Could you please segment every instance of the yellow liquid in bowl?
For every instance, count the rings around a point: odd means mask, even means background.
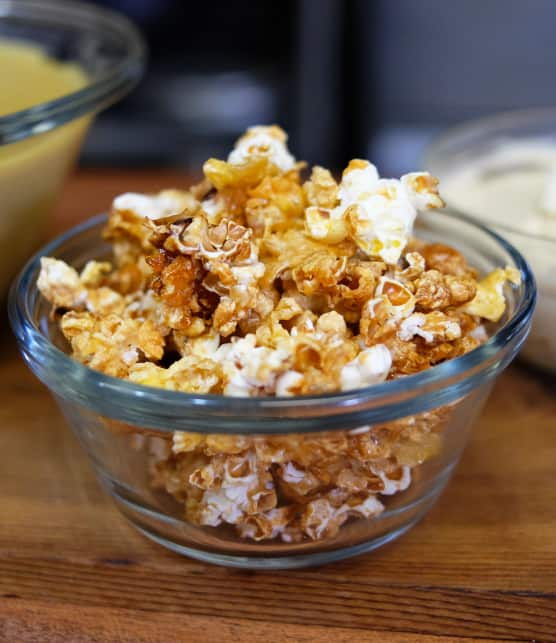
[[[5,294],[10,281],[16,271],[42,240],[46,221],[64,180],[78,153],[82,139],[91,121],[91,117],[82,117],[46,133],[33,136],[19,142],[0,146],[0,298]],[[75,64],[61,63],[48,57],[36,46],[18,41],[0,40],[0,117],[8,115],[72,93],[86,86],[89,80],[85,72]]]

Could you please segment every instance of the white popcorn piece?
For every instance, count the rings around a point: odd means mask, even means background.
[[[343,391],[351,390],[369,386],[383,382],[387,377],[392,365],[392,359],[389,349],[383,344],[378,344],[360,351],[357,357],[343,367],[341,373],[341,386]]]
[[[373,495],[369,495],[363,502],[356,506],[343,505],[339,510],[353,514],[366,518],[368,518],[379,515],[384,509],[384,505]]]
[[[76,270],[68,265],[63,261],[47,257],[41,257],[41,268],[37,283],[38,288],[45,298],[52,302],[56,307],[71,308],[80,308],[85,304],[87,297],[87,290],[83,285],[79,275]]]
[[[194,338],[189,338],[185,347],[189,353],[197,357],[204,358],[213,359],[216,352],[219,347],[221,339],[219,334],[215,331],[211,329],[208,333]]]
[[[358,427],[349,431],[348,430],[349,435],[361,435],[370,432],[371,428],[371,426],[367,425],[359,427]]]
[[[207,216],[207,220],[211,223],[216,223],[224,210],[223,203],[215,198],[213,196],[202,201],[201,206],[203,210]]]
[[[408,488],[411,482],[411,472],[409,466],[402,466],[402,476],[398,479],[391,478],[384,472],[371,465],[370,468],[372,472],[380,478],[384,485],[383,491],[379,491],[381,495],[393,495]]]
[[[341,203],[353,203],[365,200],[372,196],[373,190],[379,180],[379,174],[377,168],[371,163],[367,161],[356,161],[352,161],[344,171],[342,177],[339,189],[339,197]]]
[[[305,223],[309,235],[315,239],[331,243],[338,243],[350,235],[361,250],[370,256],[378,257],[389,264],[397,263],[409,239],[418,210],[435,207],[441,207],[443,204],[436,191],[436,181],[427,173],[414,173],[402,176],[401,180],[391,179],[380,179],[376,167],[367,161],[353,160],[344,172],[339,190],[339,203],[334,209],[311,207],[307,209]]]
[[[457,321],[447,318],[441,313],[433,313],[428,314],[420,313],[414,313],[402,321],[399,327],[398,336],[402,341],[409,341],[415,336],[421,337],[429,344],[437,340],[444,340],[451,341],[461,337],[461,328]]]
[[[481,343],[487,342],[488,338],[488,334],[484,325],[481,324],[469,332],[469,336],[474,339]]]
[[[443,207],[444,203],[438,193],[438,180],[427,172],[413,172],[402,176],[400,180],[406,190],[410,200],[418,211]]]
[[[246,454],[244,462],[248,465],[248,473],[243,476],[234,475],[229,469],[229,462],[225,465],[223,477],[218,488],[212,488],[205,490],[201,502],[201,524],[212,526],[217,526],[223,522],[237,524],[247,512],[252,511],[252,506],[256,501],[255,495],[259,489],[260,481],[256,471],[256,460],[253,451]]]
[[[219,526],[223,521],[232,524],[236,524],[243,517],[244,513],[241,506],[246,506],[247,502],[247,489],[223,489],[209,490],[204,492],[202,499],[203,508],[201,512],[200,521],[202,525],[211,526]],[[243,504],[240,499],[242,495],[244,499]]]
[[[289,151],[286,145],[287,139],[287,135],[279,128],[275,126],[254,126],[249,128],[245,134],[239,138],[235,144],[233,151],[229,154],[228,163],[235,165],[242,165],[256,159],[265,158],[282,171],[286,172],[294,168],[296,161]]]
[[[246,290],[264,276],[265,272],[265,265],[261,262],[257,262],[250,265],[231,266],[231,271],[236,281],[235,287],[240,290]]]
[[[256,338],[254,334],[248,334],[243,338],[235,339],[229,343],[221,345],[215,354],[213,359],[221,364],[226,381],[224,388],[224,393],[231,396],[248,397],[256,394],[259,389],[273,389],[279,376],[287,370],[291,355],[286,349],[273,349],[262,346],[256,346]]]
[[[154,220],[162,219],[178,215],[185,210],[192,207],[195,201],[191,194],[176,190],[164,190],[157,194],[151,195],[131,192],[122,194],[115,198],[112,205],[113,209],[122,212],[131,212],[140,218],[146,218]]]
[[[304,378],[302,374],[296,371],[290,370],[279,376],[276,381],[276,388],[275,393],[277,397],[290,397],[296,395],[295,391],[303,382]]]
[[[296,468],[294,464],[289,461],[282,469],[282,479],[286,482],[293,484],[297,484],[303,481],[305,477],[305,472]]]

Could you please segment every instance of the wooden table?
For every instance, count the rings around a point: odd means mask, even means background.
[[[376,552],[320,568],[276,573],[239,571],[207,565],[177,556],[148,541],[127,524],[98,486],[87,461],[46,389],[33,377],[20,360],[10,332],[5,326],[0,332],[0,449],[0,640],[9,642],[156,641],[315,641],[400,642],[460,640],[556,640],[556,412],[555,381],[513,365],[500,379],[451,484],[425,520],[396,542]],[[183,177],[171,173],[87,172],[76,175],[66,190],[51,233],[105,208],[114,194],[126,190],[151,190],[184,183]]]

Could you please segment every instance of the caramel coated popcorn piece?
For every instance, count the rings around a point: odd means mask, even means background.
[[[186,256],[173,257],[162,252],[149,258],[149,264],[153,270],[154,276],[152,287],[157,296],[159,302],[161,318],[170,329],[185,330],[189,328],[193,322],[194,316],[202,311],[203,305],[209,299],[203,299],[199,294],[199,283],[205,274],[199,261]]]
[[[420,308],[427,311],[445,308],[450,305],[451,293],[442,273],[436,270],[428,270],[421,275],[416,281],[415,299]]]
[[[503,293],[503,289],[506,281],[518,286],[521,282],[520,272],[513,268],[508,267],[504,269],[499,268],[488,275],[478,283],[475,297],[464,307],[464,311],[472,315],[478,316],[493,322],[499,321],[503,314],[506,308],[506,301]]]
[[[418,252],[411,251],[407,253],[404,258],[407,265],[407,267],[400,271],[401,270],[396,271],[396,277],[402,280],[406,280],[410,282],[418,277],[420,277],[425,270],[426,266],[425,258]]]
[[[128,377],[130,381],[147,386],[151,386],[190,393],[198,393],[202,394],[214,392],[220,392],[221,375],[217,365],[211,360],[205,360],[194,357],[183,357],[167,368],[162,368],[150,362],[137,363],[130,367]]]
[[[199,203],[189,192],[176,190],[165,190],[155,195],[146,195],[135,193],[126,193],[117,197],[113,202],[107,227],[104,234],[107,239],[113,243],[119,266],[134,262],[144,253],[150,253],[153,249],[149,239],[150,233],[146,222],[151,220],[160,221],[168,221],[173,219],[177,216],[181,217],[191,215],[199,208]]]
[[[287,534],[287,529],[292,520],[292,516],[294,512],[294,508],[290,506],[284,507],[276,507],[268,511],[246,516],[237,525],[238,533],[240,537],[256,541],[270,540],[282,536],[283,540],[287,541],[294,538],[292,534]]]
[[[310,205],[319,208],[331,209],[335,207],[339,200],[339,188],[331,173],[326,169],[316,165],[312,170],[311,177],[303,186],[303,190]]]
[[[428,311],[444,309],[450,306],[460,306],[474,298],[477,290],[477,285],[475,281],[469,277],[461,276],[456,276],[449,274],[445,275],[437,270],[432,269],[423,272],[415,282],[415,293],[416,303],[421,310]]]
[[[112,271],[113,265],[109,262],[88,261],[80,275],[81,284],[87,288],[97,288],[101,286],[106,278]]]
[[[37,283],[38,288],[44,297],[48,300],[56,307],[73,309],[72,308],[78,309],[84,306],[87,295],[86,289],[81,282],[79,275],[75,269],[69,266],[64,262],[56,259],[45,257],[41,257],[41,269]]]
[[[248,190],[248,196],[245,206],[245,218],[247,223],[257,237],[264,237],[276,232],[283,232],[292,227],[298,225],[303,216],[305,205],[305,197],[299,183],[299,176],[297,172],[290,172],[284,175],[265,177],[260,184]]]
[[[112,264],[108,262],[89,261],[80,275],[76,270],[59,260],[43,257],[41,261],[41,269],[37,285],[42,294],[53,304],[54,308],[80,310],[85,310],[100,315],[107,315],[113,313],[120,314],[130,302],[110,287],[101,285],[112,268]]]
[[[426,343],[430,344],[458,339],[461,337],[461,329],[458,323],[443,313],[438,311],[425,314],[423,313],[413,313],[401,322],[398,333],[399,338],[404,341],[408,341],[417,336],[423,338]]]
[[[255,160],[264,159],[285,173],[295,167],[295,160],[286,147],[287,136],[283,130],[276,126],[255,126],[249,128],[243,136],[239,138],[228,158],[229,163],[235,165],[245,165]]]
[[[425,259],[427,269],[435,269],[444,274],[451,275],[458,277],[468,277],[475,278],[477,273],[475,269],[471,267],[461,253],[453,247],[439,243],[425,244],[420,252]]]
[[[101,319],[88,312],[76,312],[70,311],[63,316],[60,323],[62,332],[71,345],[74,357],[91,368],[118,377],[126,377],[133,365],[142,360],[160,360],[164,351],[164,340],[152,322],[140,320],[123,319],[113,313]]]

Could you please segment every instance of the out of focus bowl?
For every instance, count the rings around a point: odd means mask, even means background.
[[[118,14],[87,4],[54,0],[0,0],[0,40],[9,39],[38,46],[52,59],[74,64],[84,71],[88,81],[81,89],[52,100],[0,117],[0,300],[6,292],[8,284],[18,268],[42,240],[50,211],[79,152],[82,141],[96,113],[117,101],[133,88],[141,76],[144,67],[145,49],[141,36],[130,22]]]
[[[502,161],[502,145],[530,142],[543,142],[554,147],[556,160],[556,110],[543,108],[503,113],[464,123],[447,131],[434,140],[425,151],[422,165],[440,179],[441,194],[449,207],[475,217],[512,243],[524,256],[531,266],[535,275],[538,291],[538,301],[529,337],[520,354],[523,359],[546,371],[556,373],[556,235],[531,233],[518,224],[502,223],[489,216],[488,207],[467,207],[451,196],[450,183],[458,180],[459,172],[477,163],[486,161],[495,150]],[[497,171],[494,160],[488,167],[489,171]],[[552,223],[552,230],[556,229],[556,224]]]

